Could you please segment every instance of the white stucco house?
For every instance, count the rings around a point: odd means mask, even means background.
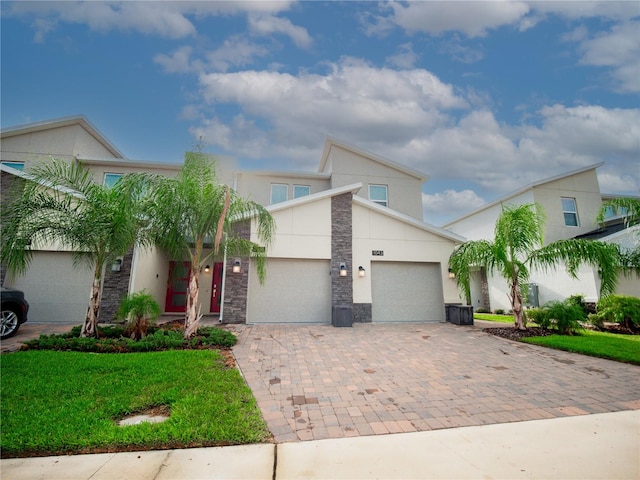
[[[455,246],[466,240],[460,234],[422,222],[421,189],[427,175],[328,137],[316,172],[241,171],[228,159],[217,159],[218,177],[242,195],[266,206],[276,221],[276,237],[267,250],[267,278],[264,286],[258,283],[255,265],[250,258],[218,258],[202,266],[200,299],[202,312],[227,323],[330,323],[337,313],[356,322],[445,321],[445,303],[461,303],[455,281],[448,278],[447,261]],[[33,165],[53,157],[83,164],[94,173],[95,182],[108,183],[131,171],[148,171],[173,176],[181,165],[129,160],[82,115],[4,129],[0,135],[3,188]],[[30,322],[82,322],[88,305],[91,272],[72,266],[71,253],[56,245],[36,250],[29,271],[19,278],[2,272],[2,284],[24,290],[31,305]],[[152,293],[167,314],[183,312],[189,266],[181,259],[172,259],[156,249],[135,249],[106,272],[100,321],[109,321],[122,295],[145,289]],[[250,221],[237,225],[243,235],[256,241],[255,225]]]
[[[626,248],[636,248],[640,243],[640,225],[628,227],[620,216],[613,212],[604,226],[597,224],[596,218],[604,200],[612,197],[601,194],[596,172],[604,163],[598,163],[586,167],[534,182],[445,224],[441,227],[471,240],[493,240],[496,221],[504,204],[518,205],[536,203],[542,205],[546,214],[544,244],[563,239],[584,238],[617,243]],[[530,278],[531,290],[530,306],[537,306],[555,300],[562,301],[572,295],[584,295],[586,302],[597,302],[600,296],[600,280],[597,270],[583,265],[579,270],[577,279],[571,277],[563,268],[550,272],[533,271]],[[506,281],[498,275],[490,275],[483,269],[477,269],[471,279],[471,303],[476,309],[482,308],[494,311],[500,309],[507,311],[511,309]],[[627,277],[619,275],[617,293],[640,296],[640,280],[634,275]]]

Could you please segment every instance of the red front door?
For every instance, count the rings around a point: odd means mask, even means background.
[[[170,261],[169,276],[165,306],[165,312],[186,312],[187,291],[191,266],[190,262],[180,262]]]
[[[217,263],[214,263],[212,279],[211,300],[211,305],[210,309],[211,313],[219,314],[220,312],[222,286],[223,272],[224,264],[221,262]]]

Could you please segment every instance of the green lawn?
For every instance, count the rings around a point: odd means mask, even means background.
[[[481,320],[498,322],[503,323],[507,323],[514,324],[514,319],[513,315],[503,315],[484,313],[474,313],[474,319]]]
[[[142,449],[153,448],[255,443],[267,441],[269,434],[253,396],[237,369],[226,367],[221,354],[212,350],[171,350],[161,352],[118,354],[101,354],[47,351],[25,351],[2,355],[0,368],[2,395],[0,410],[1,448],[3,457],[114,450],[131,446]],[[158,405],[170,405],[171,413],[168,421],[156,424],[144,423],[132,426],[121,427],[115,422],[125,415]]]
[[[636,335],[627,335],[590,331],[587,330],[573,336],[559,335],[554,335],[542,337],[531,337],[523,339],[522,341],[529,343],[587,355],[610,359],[640,365],[640,336]]]

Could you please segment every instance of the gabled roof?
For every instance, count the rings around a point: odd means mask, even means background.
[[[332,147],[338,147],[375,162],[399,171],[405,174],[415,177],[424,183],[428,180],[429,176],[423,173],[372,153],[355,147],[333,137],[327,136],[323,152],[318,170],[318,172],[323,173],[325,172],[328,157]]]
[[[0,138],[9,137],[32,133],[68,126],[79,125],[83,128],[101,144],[115,156],[122,159],[126,158],[112,143],[92,125],[84,115],[76,115],[72,116],[21,125],[0,130]]]
[[[397,220],[433,234],[440,236],[458,243],[464,243],[467,239],[457,234],[456,234],[417,220],[409,216],[380,205],[356,195],[355,194],[362,188],[363,184],[360,182],[327,190],[310,195],[270,205],[265,208],[270,212],[275,212],[289,208],[310,203],[350,192],[354,194],[352,198],[353,203],[360,205]]]
[[[605,162],[601,162],[573,170],[572,171],[535,181],[498,199],[483,205],[459,217],[444,224],[441,228],[445,228],[457,222],[472,216],[478,213],[488,209],[494,206],[505,202],[512,198],[522,194],[536,187],[565,178],[586,172],[603,166]]]

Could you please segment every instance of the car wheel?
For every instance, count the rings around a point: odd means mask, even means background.
[[[5,309],[1,311],[0,326],[0,339],[5,339],[10,337],[16,333],[19,327],[19,320],[18,316],[15,311],[9,309]]]

